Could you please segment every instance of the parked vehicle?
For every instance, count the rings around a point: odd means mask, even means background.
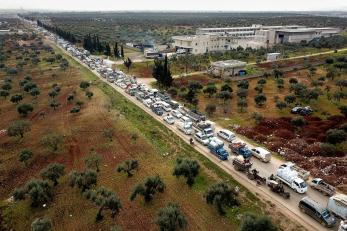
[[[173,100],[168,101],[167,102],[171,107],[171,108],[175,110],[179,108],[179,103]]]
[[[220,160],[227,160],[229,155],[229,154],[224,148],[224,143],[221,141],[220,143],[217,138],[213,139],[212,139],[208,145],[208,148],[212,154],[216,155]]]
[[[200,112],[196,110],[191,110],[187,112],[187,117],[188,117],[195,123],[197,123],[201,121],[205,121],[206,120],[206,116],[204,115]]]
[[[164,116],[163,120],[167,123],[171,125],[174,124],[175,121],[173,116],[169,115],[168,116]]]
[[[178,122],[177,124],[177,128],[182,132],[187,135],[189,135],[193,134],[193,130],[191,124],[187,123],[189,124],[182,122]]]
[[[298,207],[299,205],[300,210],[313,218],[325,226],[329,227],[333,227],[336,223],[336,220],[334,216],[326,209],[322,207],[319,203],[308,197],[305,197],[300,200]]]
[[[250,171],[248,170],[252,167],[252,163],[248,160],[250,159],[246,159],[241,156],[238,156],[233,159],[232,163],[234,167],[237,171],[246,172]]]
[[[300,179],[298,172],[292,168],[290,167],[292,166],[284,164],[280,166],[276,173],[276,178],[281,181],[285,184],[291,188],[295,191],[302,194],[307,192],[307,185],[301,177]]]
[[[143,103],[145,106],[150,108],[152,104],[153,103],[151,99],[147,99],[143,100]]]
[[[162,116],[164,112],[163,111],[161,107],[159,106],[153,105],[152,103],[151,108],[151,109],[156,115],[161,116]]]
[[[310,106],[303,107],[299,106],[295,106],[295,107],[291,109],[291,113],[294,114],[299,114],[303,116],[305,116],[309,115],[313,113],[313,111]]]
[[[327,209],[331,212],[338,217],[339,217],[344,220],[347,220],[347,195],[343,194],[337,194],[329,198],[327,205]]]
[[[313,188],[320,192],[321,192],[326,195],[330,196],[334,195],[336,190],[333,186],[328,184],[321,179],[319,178],[314,178],[310,183],[309,185]]]
[[[343,222],[343,219],[340,223],[340,225],[338,229],[338,231],[347,231],[347,220],[344,220]]]
[[[232,132],[226,129],[223,129],[221,130],[216,134],[220,137],[224,139],[229,142],[230,142],[235,139],[235,134]]]
[[[214,136],[214,127],[215,123],[210,121],[202,121],[193,125],[193,127],[196,132],[200,132],[204,134],[209,138]]]
[[[270,162],[271,158],[271,153],[267,150],[261,147],[255,147],[257,148],[252,148],[251,151],[253,155],[254,156],[264,162]]]
[[[276,193],[277,193],[283,197],[283,198],[288,199],[290,198],[290,193],[285,191],[284,187],[282,182],[277,180],[272,174],[266,181],[267,186],[271,189],[270,190]]]
[[[172,110],[171,113],[171,115],[179,119],[180,118],[183,116],[180,112],[176,110]]]
[[[200,132],[198,132],[194,134],[194,139],[200,143],[206,146],[207,145],[208,145],[210,141],[208,137],[204,134]]]
[[[235,154],[243,156],[243,158],[248,159],[250,159],[252,157],[252,153],[246,146],[246,144],[239,142],[235,142],[237,143],[233,143],[229,144],[229,147]]]
[[[168,103],[161,101],[163,102],[160,102],[161,105],[164,111],[169,112],[172,110],[170,105]]]
[[[185,116],[182,116],[180,119],[183,123],[188,124],[190,124],[191,127],[193,123],[191,119]]]
[[[145,94],[142,92],[136,92],[136,94],[135,95],[137,100],[142,101],[143,97],[144,99]]]

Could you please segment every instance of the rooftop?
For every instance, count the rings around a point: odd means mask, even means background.
[[[239,67],[245,67],[247,63],[245,62],[244,62],[237,60],[227,60],[223,61],[220,61],[214,62],[213,61],[212,66],[217,67],[223,68],[223,69]]]

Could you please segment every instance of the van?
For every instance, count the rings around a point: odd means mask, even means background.
[[[271,158],[271,153],[267,150],[261,147],[255,147],[257,148],[252,148],[251,150],[253,154],[253,156],[254,156],[262,161],[266,163],[269,162],[270,162]]]
[[[235,139],[235,134],[232,132],[226,129],[223,129],[221,130],[216,134],[220,137],[224,139],[229,142],[230,142]]]
[[[334,216],[326,209],[322,207],[319,203],[308,197],[304,197],[304,198],[300,200],[299,205],[300,210],[313,218],[325,226],[329,227],[333,227],[336,223],[336,220]]]

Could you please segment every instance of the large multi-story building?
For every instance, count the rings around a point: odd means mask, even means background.
[[[201,28],[197,29],[196,35],[180,36],[173,36],[173,46],[178,49],[185,49],[188,53],[199,54],[214,51],[225,51],[234,49],[240,46],[244,48],[250,47],[251,48],[257,49],[261,47],[270,47],[276,44],[287,43],[291,43],[304,41],[308,42],[316,38],[323,37],[328,37],[339,34],[341,30],[338,28],[325,27],[327,28],[310,28],[303,26],[292,25],[284,26],[271,26],[253,25],[250,27],[241,27],[219,28]]]

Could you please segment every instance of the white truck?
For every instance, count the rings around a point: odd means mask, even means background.
[[[291,167],[291,165],[284,164],[280,166],[276,173],[276,178],[291,188],[295,191],[301,194],[306,193],[308,188],[307,185],[304,180],[300,178],[298,172]]]
[[[347,220],[347,195],[343,194],[337,194],[335,195],[330,197],[327,204],[327,208],[330,212],[344,220]]]

